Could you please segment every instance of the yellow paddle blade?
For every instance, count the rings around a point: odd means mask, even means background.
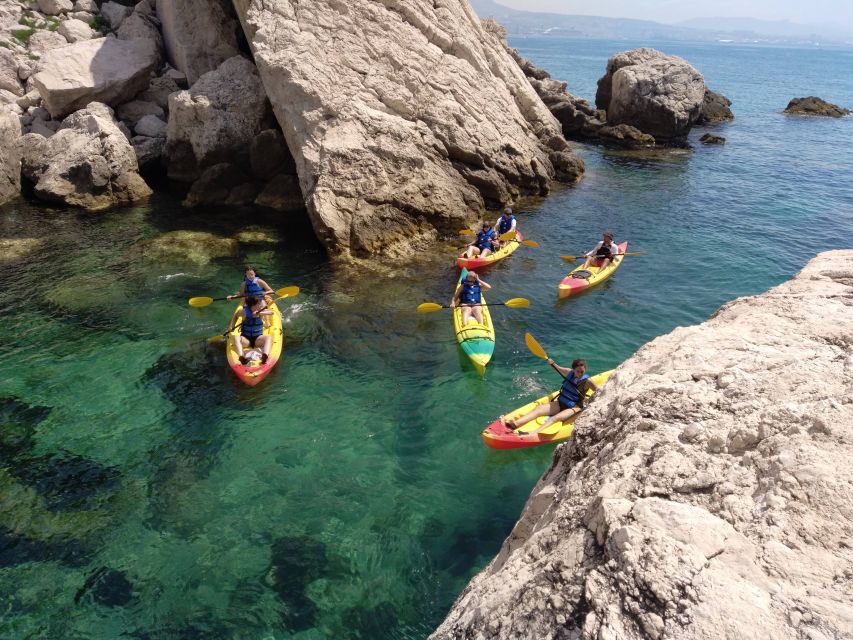
[[[188,300],[188,305],[195,307],[204,307],[209,305],[215,300],[211,297],[193,297]]]
[[[463,229],[458,232],[460,236],[461,235],[476,235],[476,234],[473,230],[467,229]]]
[[[208,339],[208,343],[213,344],[217,344],[222,343],[226,341],[226,336],[222,334],[218,334],[218,335],[212,337]]]
[[[567,262],[573,262],[577,260],[579,256],[565,255],[564,256],[560,256],[561,259]]]
[[[275,295],[279,297],[290,297],[298,295],[300,292],[300,288],[297,286],[290,286],[282,288],[275,291]]]
[[[516,230],[512,230],[499,236],[498,239],[501,241],[507,241],[515,239],[516,234]]]
[[[526,308],[530,306],[530,302],[529,299],[521,298],[514,298],[508,300],[504,303],[506,307],[519,308]]]
[[[424,303],[420,304],[417,308],[417,313],[427,313],[437,311],[445,307],[441,305],[436,303],[431,303],[427,302],[429,303]]]
[[[548,359],[548,355],[531,334],[528,331],[525,335],[525,343],[529,350],[535,355],[543,359]]]
[[[524,240],[520,243],[528,246],[536,248],[539,248],[540,246],[538,242],[531,240]]]

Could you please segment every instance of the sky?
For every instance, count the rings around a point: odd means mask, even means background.
[[[803,24],[826,24],[853,29],[853,0],[716,0],[712,3],[698,2],[687,0],[597,0],[593,2],[586,0],[496,0],[502,5],[521,10],[651,20],[666,23],[673,23],[693,18],[716,17],[748,17],[769,20],[783,20]]]

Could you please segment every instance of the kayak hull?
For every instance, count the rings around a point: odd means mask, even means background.
[[[497,251],[484,258],[475,257],[470,259],[462,258],[457,258],[457,265],[460,269],[465,268],[474,270],[487,267],[507,257],[515,252],[524,238],[520,232],[516,231],[515,235],[517,242],[513,241],[508,242]]]
[[[572,434],[575,420],[582,412],[573,416],[567,421],[554,424],[537,434],[524,434],[524,430],[533,430],[545,423],[547,417],[540,417],[527,423],[520,428],[521,432],[511,430],[498,420],[489,425],[481,434],[484,444],[492,449],[512,449],[525,448],[561,442],[567,440]],[[505,415],[505,420],[513,420],[524,415],[538,406],[553,401],[559,394],[558,390],[523,406]],[[599,387],[604,384],[614,371],[610,370],[591,377],[592,381]]]
[[[485,370],[493,355],[495,343],[495,333],[490,314],[489,308],[486,304],[485,296],[481,294],[481,299],[484,323],[469,322],[466,326],[462,326],[462,310],[459,306],[453,310],[453,322],[456,339],[460,347],[473,364],[480,376],[484,376]],[[467,276],[467,268],[463,270],[456,290],[457,294],[461,286],[461,281]]]
[[[242,317],[237,317],[234,330],[227,335],[226,358],[230,367],[241,381],[250,386],[255,386],[267,377],[280,359],[284,341],[282,323],[282,318],[278,305],[272,302],[272,298],[268,296],[266,300],[268,305],[273,312],[268,325],[264,329],[264,335],[272,336],[272,344],[267,362],[263,364],[258,360],[251,360],[246,366],[241,363],[233,342],[232,335],[240,335]],[[233,316],[237,316],[243,307],[239,304]]]
[[[572,270],[558,285],[558,295],[560,299],[567,298],[582,292],[603,282],[613,275],[619,267],[624,259],[624,257],[618,257],[612,261],[610,265],[602,271],[598,266],[590,266],[587,270],[591,275],[586,278],[576,277],[572,276],[583,270],[583,264]],[[623,253],[627,250],[628,242],[623,242],[618,245],[619,253]]]

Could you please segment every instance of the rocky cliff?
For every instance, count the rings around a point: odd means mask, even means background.
[[[472,580],[432,638],[581,638],[590,640],[807,638],[813,640],[853,638],[853,370],[853,251],[832,251],[814,258],[794,279],[758,296],[730,302],[702,325],[678,329],[647,344],[623,364],[577,425],[573,440],[557,449],[551,466],[537,484],[519,520],[492,563]]]
[[[317,235],[332,252],[361,256],[390,252],[435,235],[435,229],[452,231],[486,206],[499,206],[523,194],[545,194],[551,180],[577,181],[583,169],[580,160],[570,152],[556,122],[497,38],[485,31],[467,2],[460,0],[416,1],[238,0],[234,3],[254,54],[258,70],[297,166],[303,195]]]

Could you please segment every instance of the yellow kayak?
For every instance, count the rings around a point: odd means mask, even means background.
[[[462,326],[462,307],[456,307],[453,311],[453,320],[456,339],[463,351],[470,359],[481,376],[485,374],[485,369],[493,354],[495,343],[495,333],[490,314],[489,307],[485,306],[486,302],[485,297],[481,293],[481,300],[484,324],[479,324],[472,320],[466,325]],[[462,282],[467,274],[467,269],[463,269],[456,291],[458,292]]]
[[[560,299],[566,298],[588,289],[607,280],[619,267],[624,259],[624,257],[616,257],[612,261],[606,268],[602,270],[597,266],[591,266],[584,270],[582,265],[574,269],[562,280],[558,286],[558,295]],[[622,254],[626,252],[628,243],[623,242],[618,245],[619,253]]]
[[[264,335],[272,336],[272,344],[267,362],[261,365],[260,357],[249,361],[247,365],[242,364],[233,343],[232,335],[240,335],[243,315],[239,315],[242,308],[242,304],[237,307],[234,314],[237,318],[234,330],[228,334],[227,339],[226,357],[229,365],[239,378],[248,385],[255,386],[266,377],[279,360],[282,350],[284,341],[281,314],[277,304],[273,303],[272,297],[266,296],[267,306],[273,311],[273,315],[264,317],[269,319],[269,323],[265,322]],[[244,352],[253,351],[260,353],[260,349],[244,349]]]

